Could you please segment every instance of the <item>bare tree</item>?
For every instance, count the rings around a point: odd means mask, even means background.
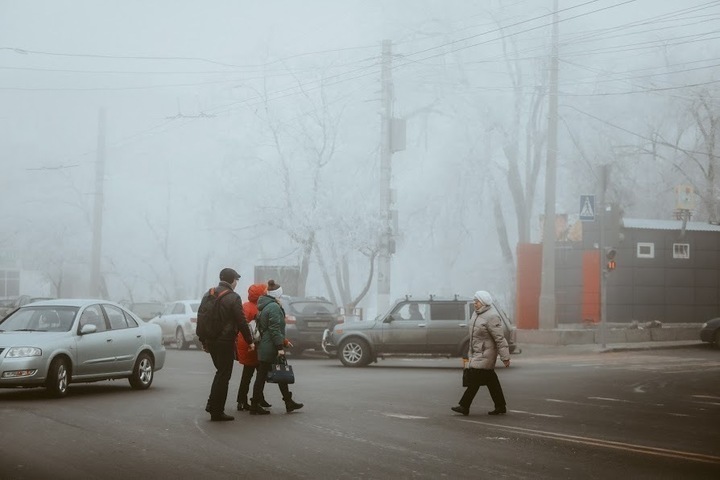
[[[272,109],[267,87],[255,93],[263,99],[262,120],[267,122],[271,145],[279,164],[279,177],[284,206],[282,218],[270,219],[273,226],[284,232],[299,248],[300,255],[299,262],[300,272],[298,295],[306,295],[307,283],[313,258],[316,260],[327,291],[334,303],[354,307],[366,295],[372,281],[379,240],[366,231],[361,242],[345,234],[355,230],[348,224],[348,218],[353,217],[351,204],[343,211],[332,205],[338,201],[330,195],[341,189],[334,185],[339,181],[329,182],[327,173],[338,160],[337,155],[337,141],[344,110],[343,106],[333,108],[324,86],[312,91],[306,90],[300,80],[296,79],[297,88],[301,93],[303,113],[290,121],[281,119]],[[359,293],[353,296],[350,284],[353,263],[350,258],[358,253],[365,261],[367,274]]]
[[[720,167],[720,113],[714,105],[715,94],[706,89],[695,91],[689,100],[685,100],[678,111],[685,113],[674,117],[675,121],[667,128],[654,127],[647,145],[643,148],[643,152],[655,159],[669,163],[682,176],[675,183],[685,182],[693,186],[700,203],[698,207],[698,214],[714,224],[720,221],[720,178],[718,174]]]

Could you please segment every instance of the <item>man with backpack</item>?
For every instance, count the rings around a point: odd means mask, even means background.
[[[203,297],[198,312],[197,333],[205,351],[209,352],[216,370],[207,404],[206,410],[211,416],[211,421],[225,421],[234,420],[233,416],[225,414],[224,409],[235,357],[235,342],[239,331],[248,344],[250,349],[254,349],[253,339],[244,315],[242,299],[234,290],[238,283],[240,276],[233,268],[223,268],[219,275],[220,281],[217,287],[210,289]]]

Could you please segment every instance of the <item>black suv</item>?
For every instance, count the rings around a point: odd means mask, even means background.
[[[323,333],[327,329],[332,329],[336,324],[344,322],[344,317],[339,313],[339,309],[330,301],[322,297],[299,297],[281,296],[281,303],[285,311],[286,331],[286,337],[294,346],[290,351],[295,355],[301,355],[303,350],[310,349],[321,350]]]
[[[456,297],[444,299],[432,296],[423,300],[412,300],[409,296],[395,302],[387,312],[379,316],[373,321],[348,322],[329,329],[323,334],[323,349],[328,355],[337,354],[343,365],[354,367],[364,366],[386,356],[411,356],[415,355],[456,356],[467,355],[469,342],[469,320],[474,309],[472,299]],[[521,353],[515,341],[515,327],[503,310],[494,305],[503,322],[504,332],[511,353]]]

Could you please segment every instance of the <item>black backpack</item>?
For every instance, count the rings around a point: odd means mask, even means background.
[[[196,332],[201,343],[211,340],[217,339],[223,330],[223,325],[219,310],[220,300],[223,296],[233,291],[228,289],[216,294],[216,288],[211,288],[203,298],[198,309]]]

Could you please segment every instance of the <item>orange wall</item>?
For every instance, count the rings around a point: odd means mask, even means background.
[[[539,323],[539,299],[541,287],[542,257],[542,244],[518,244],[517,249],[517,296],[516,325],[518,329],[538,329]]]
[[[582,318],[583,322],[600,323],[600,263],[599,251],[595,250],[583,252],[582,269],[583,280],[582,303]]]

